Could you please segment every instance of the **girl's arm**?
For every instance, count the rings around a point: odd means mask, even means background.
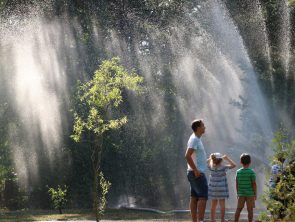
[[[208,158],[207,161],[208,166],[209,165],[211,158]]]
[[[236,163],[228,157],[225,155],[223,157],[224,160],[228,161],[229,165],[229,169],[235,168],[236,167]]]
[[[210,154],[209,158],[207,160],[207,165],[209,169],[212,168],[212,154]]]
[[[207,161],[207,165],[208,169],[211,169],[212,167],[212,162],[211,158],[208,158]]]

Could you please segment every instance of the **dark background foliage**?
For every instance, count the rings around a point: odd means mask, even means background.
[[[118,131],[108,133],[104,142],[104,150],[102,156],[102,169],[106,177],[112,184],[108,198],[110,207],[125,204],[168,209],[182,207],[188,203],[188,196],[182,192],[184,184],[178,180],[185,174],[185,163],[183,159],[183,147],[187,139],[178,136],[191,133],[181,116],[175,97],[176,92],[171,75],[171,67],[175,59],[169,38],[173,24],[177,22],[185,26],[189,22],[184,14],[200,1],[164,0],[97,0],[80,1],[76,0],[49,1],[9,0],[2,10],[2,20],[14,15],[25,17],[37,8],[48,21],[58,18],[78,21],[79,29],[74,25],[70,26],[76,41],[76,48],[80,55],[76,57],[65,53],[60,59],[64,62],[67,73],[74,73],[82,79],[89,79],[102,61],[112,56],[103,47],[110,35],[110,30],[116,30],[119,36],[127,45],[128,56],[122,60],[129,67],[135,67],[140,75],[139,60],[135,52],[139,41],[152,39],[151,30],[160,30],[160,34],[149,46],[141,45],[141,49],[151,61],[150,66],[159,68],[163,72],[160,76],[154,71],[149,85],[141,97],[134,105],[131,94],[125,93],[125,101],[120,110],[127,115],[130,123]],[[69,200],[68,207],[75,208],[91,208],[92,176],[90,154],[90,145],[87,141],[79,144],[73,142],[69,137],[72,131],[72,118],[68,106],[64,104],[65,110],[63,145],[56,158],[51,164],[55,167],[50,167],[44,153],[40,152],[40,179],[25,188],[19,185],[18,177],[15,173],[10,146],[11,139],[8,128],[14,127],[21,131],[22,123],[15,113],[14,108],[10,103],[9,84],[1,84],[0,92],[0,152],[1,188],[0,205],[9,209],[32,208],[50,208],[50,200],[47,192],[48,188],[64,184],[68,185]],[[274,121],[274,129],[283,121],[282,113],[287,113],[292,121],[287,123],[289,130],[293,133],[295,117],[294,86],[293,74],[294,70],[295,17],[294,9],[290,6],[291,20],[290,58],[289,77],[285,76],[284,59],[280,57],[280,36],[279,31],[280,0],[262,0],[261,4],[265,18],[266,33],[269,41],[271,64],[256,44],[256,37],[253,31],[257,24],[249,15],[253,0],[223,0],[241,35],[257,75],[260,87],[272,108],[272,117]],[[152,105],[149,92],[156,89],[164,99],[163,108],[172,111],[155,125],[152,114],[155,109]],[[98,25],[102,36],[100,46],[96,45],[92,25]],[[0,73],[9,72],[5,59],[0,61]],[[68,84],[73,93],[77,78],[71,78]],[[162,67],[153,59],[154,54],[162,58]],[[0,75],[1,83],[7,82],[5,75]],[[71,64],[76,64],[81,70],[76,70]],[[188,36],[192,30],[187,30]]]

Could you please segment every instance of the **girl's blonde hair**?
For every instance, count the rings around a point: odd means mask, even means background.
[[[222,158],[218,158],[216,157],[216,153],[212,153],[211,155],[210,153],[210,167],[215,167],[219,165],[222,161],[223,159]]]

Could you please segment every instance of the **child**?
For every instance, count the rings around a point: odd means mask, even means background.
[[[230,158],[225,155],[223,156],[219,153],[213,153],[207,161],[208,163],[208,167],[210,171],[209,184],[209,197],[211,200],[211,221],[213,222],[215,221],[216,209],[218,203],[218,201],[220,206],[221,212],[221,222],[225,222],[225,198],[229,197],[227,180],[226,175],[226,171],[235,167],[237,165]],[[230,164],[228,165],[223,164],[223,160],[225,160]]]
[[[246,202],[247,209],[248,213],[248,222],[252,222],[253,220],[253,208],[255,207],[256,193],[256,177],[255,172],[251,169],[249,167],[251,163],[251,158],[249,154],[245,153],[243,153],[240,158],[241,163],[243,167],[237,170],[236,175],[236,186],[238,198],[238,202],[237,207],[235,214],[235,222],[239,221],[240,214],[244,206],[245,202]]]

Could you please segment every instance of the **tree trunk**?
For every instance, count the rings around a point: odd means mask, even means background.
[[[94,175],[93,186],[93,204],[94,212],[96,217],[96,221],[99,222],[100,218],[99,205],[101,203],[99,203],[101,195],[100,191],[99,176],[100,167],[101,157],[102,148],[103,136],[101,135],[99,136],[95,136],[94,141],[94,143],[92,149],[92,156],[91,156],[93,168]]]
[[[93,204],[94,212],[96,217],[96,221],[99,222],[100,217],[99,212],[99,199],[98,194],[99,196],[98,191],[98,177],[99,175],[98,170],[95,170],[94,173],[93,190]]]

